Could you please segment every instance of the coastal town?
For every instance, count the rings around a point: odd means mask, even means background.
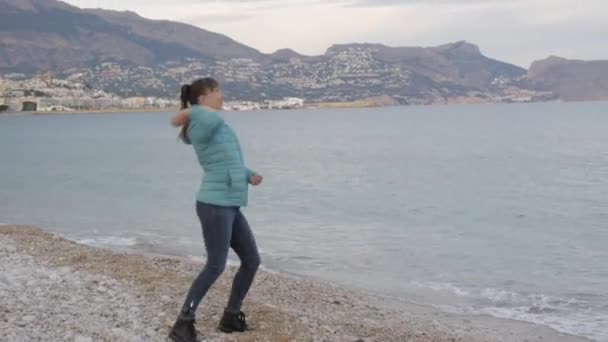
[[[48,72],[31,75],[16,73],[0,74],[0,109],[15,111],[99,111],[122,110],[172,110],[179,107],[177,91],[181,85],[199,77],[218,75],[225,91],[226,110],[289,109],[315,107],[362,107],[396,105],[418,105],[533,102],[553,100],[557,98],[552,92],[535,89],[526,84],[525,74],[520,72],[510,75],[484,76],[478,80],[474,76],[465,78],[456,71],[449,70],[438,72],[420,67],[413,67],[400,62],[388,63],[380,56],[383,52],[372,46],[338,46],[332,48],[321,58],[302,56],[288,50],[276,53],[270,60],[258,61],[247,58],[237,58],[214,61],[204,61],[190,58],[180,61],[165,62],[155,67],[125,65],[109,62],[89,67],[72,68],[56,74]]]
[[[88,84],[70,80],[53,78],[51,72],[29,78],[25,75],[19,74],[11,74],[0,77],[0,112],[58,112],[132,110],[175,110],[181,106],[176,94],[173,98],[151,96],[134,96],[124,97],[101,90],[95,89]],[[304,107],[304,100],[300,98],[288,97],[282,99],[257,102],[253,101],[228,101],[224,104],[225,110],[233,110],[237,111],[248,110],[275,109],[295,109]]]

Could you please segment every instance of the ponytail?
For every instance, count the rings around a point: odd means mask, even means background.
[[[181,109],[185,109],[189,107],[189,103],[191,90],[191,86],[187,84],[186,84],[181,87],[181,93],[180,97],[181,101]]]
[[[186,84],[181,87],[180,101],[181,99],[181,108],[182,110],[188,108],[189,106],[191,90],[191,86],[187,84]],[[189,124],[190,123],[185,123],[182,127],[179,134],[179,139],[180,139],[185,143],[189,144],[189,140],[187,137],[187,132]]]

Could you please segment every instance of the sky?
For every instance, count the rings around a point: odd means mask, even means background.
[[[81,7],[132,11],[150,19],[164,19],[188,23],[212,31],[223,34],[268,54],[282,48],[290,48],[302,54],[313,55],[323,54],[330,45],[340,43],[380,43],[392,46],[433,46],[456,41],[466,40],[479,46],[485,55],[526,67],[533,61],[553,55],[576,59],[608,59],[608,8],[608,0],[236,0],[66,0],[65,2]]]

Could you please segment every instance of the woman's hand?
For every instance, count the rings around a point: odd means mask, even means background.
[[[264,178],[260,175],[255,174],[251,176],[249,180],[249,183],[254,186],[257,186],[262,183],[263,179]]]
[[[180,127],[185,125],[189,122],[190,109],[184,109],[174,116],[171,120],[171,125],[175,127]]]

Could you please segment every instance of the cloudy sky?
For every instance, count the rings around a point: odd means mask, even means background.
[[[453,41],[465,40],[478,44],[486,55],[526,67],[534,60],[553,55],[582,59],[608,59],[608,0],[279,0],[66,0],[71,4],[78,6],[134,11],[147,18],[181,21],[224,34],[264,52],[272,52],[280,48],[291,48],[301,53],[312,55],[321,54],[333,43],[368,42],[381,43],[393,46],[431,46]]]

